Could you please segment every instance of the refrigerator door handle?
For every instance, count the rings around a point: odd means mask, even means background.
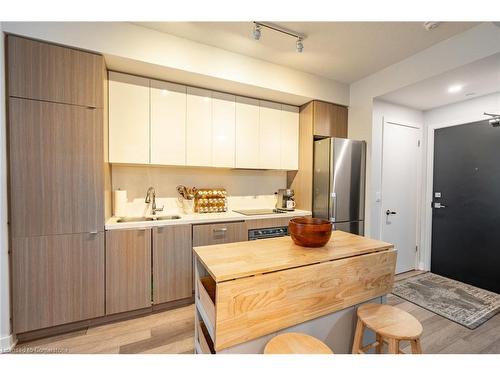
[[[331,194],[331,198],[332,212],[333,210],[332,215],[330,219],[333,222],[335,222],[337,214],[337,196],[336,192],[332,192]]]

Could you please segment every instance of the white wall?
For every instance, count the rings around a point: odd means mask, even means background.
[[[404,60],[354,83],[350,87],[348,138],[367,140],[367,156],[366,207],[366,235],[371,236],[376,236],[376,229],[372,231],[372,209],[374,199],[373,194],[374,190],[373,186],[374,176],[377,172],[372,172],[373,134],[373,101],[376,97],[469,63],[500,52],[500,29],[491,23],[483,23],[465,32],[450,38]]]
[[[424,112],[424,167],[423,202],[422,206],[423,208],[422,226],[423,230],[422,241],[422,251],[420,255],[420,268],[430,271],[431,249],[432,211],[431,207],[433,188],[433,162],[434,140],[434,130],[440,128],[464,124],[490,118],[482,114],[486,112],[500,114],[500,92],[499,92],[476,98],[432,109]]]
[[[160,78],[194,85],[293,104],[302,104],[312,99],[319,99],[345,105],[349,103],[349,89],[348,85],[300,71],[192,41],[125,22],[4,22],[5,32],[26,36],[101,53],[105,55],[107,63],[111,68],[137,74],[150,75]]]
[[[374,198],[380,196],[382,189],[382,163],[383,141],[383,120],[416,127],[422,130],[424,122],[423,116],[423,112],[418,110],[375,99],[373,103],[372,148],[371,168],[372,172],[371,189],[369,193],[374,199],[371,204],[371,235],[375,238],[380,238],[381,228],[382,206],[381,201]]]
[[[3,24],[0,23],[0,86],[0,352],[11,349],[12,341],[12,337],[10,333],[9,276],[8,239],[7,214],[7,183],[6,150],[6,127],[5,86],[4,49],[4,35],[2,30]]]
[[[424,112],[424,121],[427,128],[432,128],[434,129],[477,121],[484,119],[488,119],[491,117],[483,115],[484,112],[500,114],[500,91],[495,93],[464,101],[432,109]]]

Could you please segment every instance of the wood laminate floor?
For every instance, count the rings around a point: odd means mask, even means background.
[[[185,353],[194,353],[194,305],[184,307],[130,320],[118,322],[21,344],[17,345],[14,349],[14,353],[108,353],[112,354],[123,353],[162,353],[166,354]],[[389,295],[387,302],[412,314],[423,324],[422,348],[424,353],[493,353],[500,354],[500,313],[482,325],[474,330],[470,330],[394,295]],[[400,280],[419,273],[419,271],[412,271],[398,276],[395,280]],[[402,343],[401,347],[403,351],[408,352],[409,348],[406,344]]]

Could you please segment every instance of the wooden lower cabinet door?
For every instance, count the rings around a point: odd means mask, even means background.
[[[114,230],[106,231],[106,315],[144,308],[151,307],[151,229],[137,229],[132,230]]]
[[[153,301],[155,304],[173,301],[191,297],[193,288],[192,269],[192,252],[191,225],[172,225],[174,226],[157,227],[153,229]]]
[[[97,317],[104,315],[104,232],[94,234],[90,233],[12,238],[12,274],[13,308],[13,329],[14,333],[26,332],[39,329]]]

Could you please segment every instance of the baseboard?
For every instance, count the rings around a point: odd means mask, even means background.
[[[12,333],[11,335],[2,337],[0,337],[0,354],[2,353],[6,353],[11,352],[17,342],[14,335]]]

